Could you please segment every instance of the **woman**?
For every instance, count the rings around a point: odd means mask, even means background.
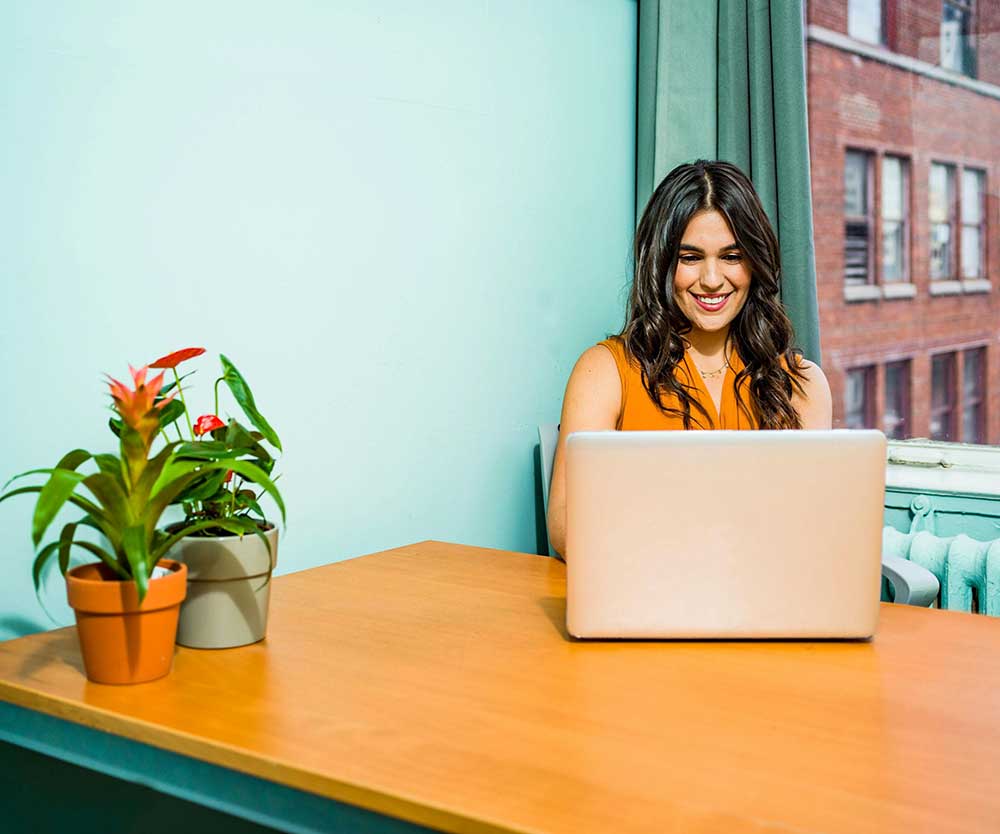
[[[620,334],[584,351],[571,373],[564,400],[550,492],[548,527],[551,543],[558,553],[565,553],[566,519],[565,480],[565,437],[582,430],[733,429],[826,429],[831,427],[831,398],[828,384],[820,368],[792,349],[793,331],[779,299],[780,255],[776,236],[749,179],[733,164],[700,160],[674,168],[654,192],[639,223],[634,246],[634,273],[625,326]],[[714,511],[712,496],[701,496],[707,512]]]

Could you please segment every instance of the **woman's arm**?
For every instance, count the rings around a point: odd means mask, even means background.
[[[568,381],[563,404],[558,442],[555,454],[547,515],[547,526],[550,543],[560,557],[564,557],[566,540],[565,441],[571,432],[587,430],[614,430],[621,411],[621,382],[613,356],[607,348],[597,345],[588,349],[577,362]]]
[[[803,429],[830,429],[832,425],[832,399],[828,382],[821,367],[802,358],[799,366],[803,373],[802,393],[793,392],[792,404],[799,415]]]

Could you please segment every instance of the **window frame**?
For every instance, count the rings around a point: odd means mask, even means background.
[[[986,197],[987,191],[987,170],[970,165],[960,167],[959,205],[957,209],[958,219],[958,275],[961,280],[981,280],[987,278],[988,274],[986,261],[987,215]],[[967,173],[978,176],[979,186],[978,198],[979,202],[979,220],[977,224],[965,223],[964,216],[966,208],[964,197],[964,179]],[[975,228],[979,231],[978,273],[974,276],[966,276],[964,272],[964,232],[965,228]]]
[[[977,78],[978,74],[976,49],[973,45],[976,36],[977,10],[975,0],[944,0],[941,4],[941,16],[939,33],[939,52],[938,65],[944,69],[971,78]],[[960,66],[956,67],[945,64],[942,46],[944,39],[943,35],[944,17],[946,10],[950,6],[964,14],[966,25],[965,29],[959,32],[957,46]]]
[[[911,283],[910,242],[910,217],[911,171],[910,158],[901,154],[887,152],[878,154],[878,200],[879,204],[878,221],[879,230],[878,273],[877,277],[879,285],[886,284],[900,285]],[[884,224],[886,220],[884,213],[885,199],[884,176],[884,166],[887,159],[897,160],[900,165],[901,203],[901,216],[899,220],[889,222],[899,222],[901,227],[901,268],[899,277],[891,279],[885,278],[885,267]]]
[[[928,432],[930,439],[939,441],[954,442],[958,433],[956,414],[959,409],[958,372],[958,351],[953,349],[930,354],[930,402]],[[944,405],[935,405],[934,367],[937,360],[946,360],[948,372],[944,389],[948,397]],[[933,428],[936,416],[942,414],[948,414],[948,431],[943,435],[935,435]]]
[[[880,229],[875,213],[875,160],[877,155],[875,151],[848,145],[844,150],[842,174],[845,197],[842,210],[844,234],[843,253],[844,264],[843,273],[843,286],[850,287],[877,286],[876,254],[875,238]],[[862,157],[865,162],[865,215],[851,215],[846,212],[846,185],[847,157],[852,154]],[[849,277],[847,273],[848,224],[859,224],[864,223],[867,228],[866,271],[864,279]]]
[[[908,357],[887,362],[883,365],[884,391],[883,396],[882,429],[889,439],[907,439],[912,426],[912,359]],[[887,423],[889,412],[889,382],[891,369],[900,369],[899,420],[891,430]]]
[[[844,426],[849,429],[874,428],[876,423],[876,380],[877,364],[867,364],[846,368],[844,374],[845,385],[844,394]],[[848,407],[847,397],[850,384],[851,374],[864,374],[861,390],[863,395],[861,413],[861,425],[851,425],[851,412]]]
[[[958,175],[962,168],[957,163],[931,159],[928,170],[928,216],[928,233],[929,237],[928,258],[928,277],[932,282],[951,281],[958,280],[960,272],[958,230],[960,218],[959,212]],[[935,222],[931,216],[932,184],[934,167],[939,167],[950,173],[950,177],[946,181],[949,190],[945,197],[947,208],[947,223]],[[935,275],[933,271],[934,227],[946,224],[949,228],[950,250],[946,272],[942,275]]]
[[[960,411],[961,409],[961,426],[962,442],[980,445],[986,444],[988,394],[986,389],[988,377],[987,369],[988,357],[987,345],[978,345],[963,349],[962,354],[962,378]],[[979,359],[978,376],[976,388],[976,396],[971,398],[967,397],[966,374],[969,358],[973,354],[977,355]],[[970,407],[978,407],[976,433],[976,438],[968,438],[966,430],[966,414]]]
[[[880,46],[885,46],[888,44],[887,33],[887,13],[886,4],[880,0],[847,0],[846,8],[847,16],[847,21],[846,28],[848,36],[860,42]],[[852,33],[851,26],[851,7],[856,3],[866,3],[876,2],[878,6],[878,23],[879,27],[878,38],[875,40],[860,36],[855,29]]]

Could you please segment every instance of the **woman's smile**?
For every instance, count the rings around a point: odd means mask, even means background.
[[[704,310],[708,312],[717,312],[723,309],[732,293],[708,295],[700,295],[695,293],[691,293],[699,306]]]

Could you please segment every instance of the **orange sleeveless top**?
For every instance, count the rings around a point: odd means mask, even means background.
[[[622,388],[622,408],[616,429],[621,430],[684,430],[683,418],[679,415],[664,413],[652,400],[642,383],[641,368],[627,352],[623,341],[616,336],[598,343],[610,351],[617,366]],[[683,361],[675,367],[675,378],[712,418],[711,424],[705,425],[705,417],[695,408],[691,408],[692,428],[749,430],[759,428],[756,419],[738,406],[736,395],[735,376],[745,367],[737,353],[733,350],[724,380],[721,399],[721,409],[717,411],[711,396],[689,355],[685,352]],[[750,409],[752,401],[748,388],[749,380],[745,378],[740,385],[742,401]],[[680,409],[680,402],[676,396],[664,394],[661,399],[664,407]]]

